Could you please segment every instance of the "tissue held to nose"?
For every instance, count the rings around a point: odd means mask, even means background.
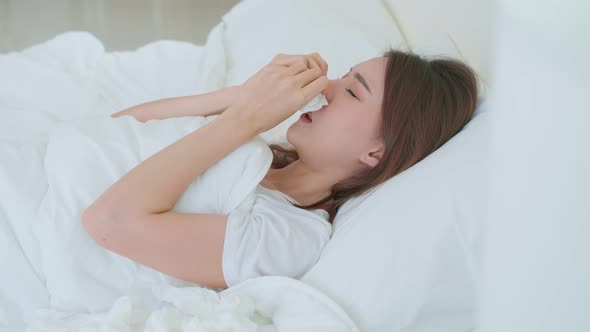
[[[320,94],[310,100],[307,104],[302,107],[300,111],[304,113],[309,112],[315,111],[319,109],[323,106],[328,104],[327,100],[323,94]]]

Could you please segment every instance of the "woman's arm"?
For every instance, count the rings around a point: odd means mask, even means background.
[[[247,117],[247,112],[239,110],[231,110],[238,105],[234,105],[216,119],[196,129],[148,158],[132,169],[114,184],[86,209],[85,213],[92,211],[107,214],[112,217],[129,216],[140,214],[156,214],[168,211],[172,209],[182,194],[196,177],[200,176],[204,171],[228,154],[260,133],[256,124]]]
[[[137,121],[144,122],[155,119],[164,119],[177,117],[196,116],[205,116],[221,114],[226,109],[231,106],[238,92],[239,86],[231,86],[207,93],[195,95],[167,98],[140,104],[111,115],[114,118],[126,115],[134,117]]]
[[[195,178],[220,159],[259,133],[250,118],[233,106],[217,118],[194,131],[149,158],[134,168],[113,185],[82,213],[83,227],[97,243],[107,249],[169,275],[188,281],[207,286],[226,288],[222,264],[227,215],[199,213],[194,214],[178,213],[171,211],[181,195]]]

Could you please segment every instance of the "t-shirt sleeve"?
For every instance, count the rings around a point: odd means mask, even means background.
[[[222,262],[222,266],[225,282],[230,287],[250,278],[268,275],[277,275],[298,278],[302,277],[317,261],[331,234],[321,220],[313,219],[311,212],[295,208],[288,208],[252,194],[228,215]]]

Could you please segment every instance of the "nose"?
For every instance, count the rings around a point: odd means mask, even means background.
[[[330,104],[333,98],[334,85],[335,86],[336,85],[338,80],[328,80],[328,84],[327,88],[322,91],[322,93],[328,102]]]

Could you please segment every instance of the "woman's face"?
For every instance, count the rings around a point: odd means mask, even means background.
[[[382,148],[381,141],[378,137],[381,118],[381,109],[384,90],[384,78],[387,61],[386,57],[377,57],[353,66],[350,72],[343,74],[339,79],[330,80],[324,95],[329,103],[321,109],[310,113],[312,123],[306,123],[301,118],[290,126],[287,132],[287,141],[294,146],[301,160],[309,167],[316,169],[337,169],[344,168],[345,172],[354,171],[364,164],[372,167],[379,161]]]

